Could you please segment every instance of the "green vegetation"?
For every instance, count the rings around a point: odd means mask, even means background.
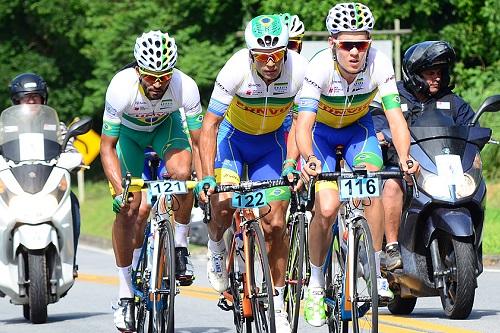
[[[487,204],[485,225],[484,229],[483,238],[483,250],[484,254],[500,254],[500,184],[496,184],[492,185],[488,185]]]

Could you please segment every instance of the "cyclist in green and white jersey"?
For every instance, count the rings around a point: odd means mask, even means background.
[[[120,71],[113,78],[107,90],[101,141],[101,158],[104,171],[114,192],[113,211],[117,214],[113,227],[113,244],[119,279],[118,305],[115,309],[115,326],[122,331],[135,331],[133,294],[131,284],[132,257],[138,258],[138,249],[142,241],[142,230],[135,225],[141,201],[141,193],[133,193],[126,200],[127,204],[122,205],[122,178],[128,170],[134,177],[140,178],[143,170],[144,148],[150,145],[166,162],[167,168],[173,179],[188,180],[191,175],[191,164],[192,158],[191,147],[186,134],[183,130],[183,124],[179,109],[184,108],[193,145],[193,153],[197,154],[200,128],[203,117],[197,85],[189,76],[174,68],[177,58],[177,47],[174,39],[167,34],[160,31],[150,31],[137,38],[134,53],[138,66]],[[189,263],[187,245],[188,225],[193,199],[192,194],[176,196],[180,207],[175,213],[175,236],[176,256],[184,257],[183,261]],[[176,272],[176,276],[180,273],[193,275],[191,267],[189,272]]]

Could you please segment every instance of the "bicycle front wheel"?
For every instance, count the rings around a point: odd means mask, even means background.
[[[175,265],[175,255],[174,238],[172,226],[169,221],[164,221],[163,225],[159,229],[159,233],[158,248],[155,267],[156,277],[152,282],[151,289],[150,299],[152,299],[152,333],[174,333],[174,302],[176,294]]]
[[[353,221],[354,233],[354,259],[354,270],[352,273],[353,281],[352,310],[352,331],[355,333],[361,332],[366,333],[378,333],[378,302],[377,279],[375,265],[375,260],[371,233],[367,222],[364,218],[360,218]]]
[[[249,274],[248,277],[250,285],[249,296],[251,299],[255,331],[259,333],[272,333],[276,332],[275,324],[273,299],[274,293],[266,247],[262,230],[257,222],[252,222],[248,230],[249,258],[247,265]]]
[[[305,214],[300,213],[291,217],[289,229],[290,231],[290,249],[288,259],[286,275],[286,282],[284,294],[285,302],[292,333],[296,333],[298,329],[299,312],[300,308],[300,303],[302,296],[302,287],[304,283],[304,269],[306,264],[304,259],[305,249]]]

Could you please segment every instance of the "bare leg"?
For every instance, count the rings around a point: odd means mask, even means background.
[[[383,202],[385,217],[385,234],[387,243],[391,243],[398,242],[398,237],[399,229],[401,218],[403,202],[403,190],[401,186],[401,183],[392,179],[388,179],[385,183],[383,191]]]

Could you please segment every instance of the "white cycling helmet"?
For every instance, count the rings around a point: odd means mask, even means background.
[[[162,33],[160,30],[144,33],[139,37],[136,40],[134,51],[134,56],[139,66],[144,69],[156,72],[164,72],[172,69],[175,65],[177,58],[177,47],[174,38],[169,36],[168,33]]]
[[[273,49],[281,47],[286,47],[288,43],[288,30],[278,15],[262,15],[252,19],[247,25],[245,31],[245,40],[248,49]]]
[[[328,31],[333,35],[342,32],[349,32],[366,31],[370,33],[373,29],[375,21],[370,9],[364,4],[351,2],[353,3],[340,3],[331,8],[326,19],[326,26]]]
[[[304,34],[305,30],[304,24],[303,23],[297,15],[292,15],[288,13],[282,13],[284,14],[280,14],[281,19],[283,22],[288,28],[289,35],[289,39],[294,38],[302,38]]]

